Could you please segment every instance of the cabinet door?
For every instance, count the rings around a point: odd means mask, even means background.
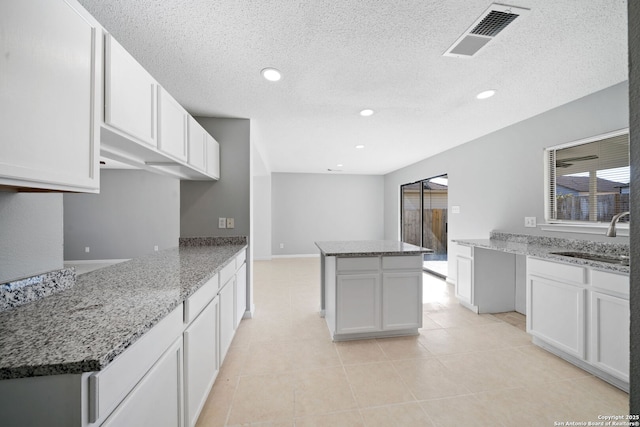
[[[381,291],[380,274],[374,273],[369,274],[338,275],[337,284],[337,311],[336,315],[337,319],[337,334],[354,333],[373,332],[381,330]]]
[[[140,382],[107,420],[102,425],[106,427],[135,426],[173,427],[178,426],[183,426],[182,407],[182,339],[178,339],[156,363]]]
[[[246,263],[243,263],[239,269],[236,274],[236,300],[235,321],[234,326],[235,324],[236,329],[243,317],[245,313],[247,308],[246,299],[247,292],[246,285],[247,287],[246,272]]]
[[[465,257],[457,256],[456,259],[456,274],[457,278],[456,287],[456,297],[470,304],[473,304],[472,296],[473,282],[473,260]]]
[[[219,369],[217,340],[218,332],[218,297],[216,297],[209,304],[191,324],[184,333],[185,371],[185,402],[186,426],[194,426],[216,377]]]
[[[629,354],[630,350],[629,341],[630,310],[628,300],[607,295],[596,292],[591,292],[591,322],[590,326],[591,336],[591,348],[590,361],[597,367],[610,374],[627,382],[629,381]]]
[[[159,150],[169,155],[182,162],[186,162],[187,158],[187,119],[188,115],[186,111],[164,88],[158,86],[158,121],[159,125],[158,138],[158,146]]]
[[[383,330],[418,328],[422,327],[422,272],[390,273],[384,273],[383,277],[382,311]]]
[[[527,332],[572,355],[582,359],[585,358],[585,288],[529,275],[527,283]]]
[[[233,338],[235,327],[234,318],[235,304],[234,297],[235,279],[230,279],[224,286],[219,293],[220,303],[220,333],[219,338],[220,354],[219,358],[221,364],[222,363]]]
[[[195,168],[204,172],[206,168],[206,138],[207,134],[203,127],[191,116],[188,116],[188,129],[189,133],[188,144],[188,163]]]
[[[220,155],[219,144],[213,137],[206,133],[206,144],[207,162],[206,167],[208,175],[218,179],[220,178]]]
[[[106,124],[144,143],[157,147],[156,134],[156,82],[150,74],[114,39],[109,34],[105,38],[105,115],[104,119]]]
[[[97,192],[99,188],[99,106],[102,99],[102,46],[98,41],[100,27],[78,4],[59,0],[43,1],[0,1],[0,51],[0,181],[0,185],[48,189]]]

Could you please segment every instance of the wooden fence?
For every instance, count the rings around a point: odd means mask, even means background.
[[[435,254],[447,254],[447,209],[429,209],[424,211],[424,239],[423,246],[434,250]],[[403,211],[403,241],[409,243],[417,245],[421,244],[420,210]]]
[[[556,198],[556,215],[557,219],[584,221],[589,221],[589,195],[584,196],[568,194],[566,195],[558,195]],[[609,222],[616,213],[629,210],[629,194],[606,194],[597,196],[597,221],[604,222]],[[625,217],[624,221],[629,220]]]

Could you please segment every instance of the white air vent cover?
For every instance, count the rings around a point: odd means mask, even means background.
[[[471,57],[518,17],[528,12],[528,9],[494,3],[469,27],[443,55],[457,57]]]

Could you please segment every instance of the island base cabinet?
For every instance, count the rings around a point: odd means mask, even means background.
[[[591,363],[598,368],[626,382],[629,382],[629,324],[630,314],[629,301],[624,299],[596,292],[591,292],[591,323],[590,327],[591,333],[591,351],[590,355]]]
[[[219,300],[216,296],[184,332],[185,382],[185,404],[186,426],[195,426],[199,414],[205,402],[209,392],[217,376],[219,365],[217,336]]]
[[[183,426],[182,401],[182,339],[178,339],[158,361],[136,387],[132,391],[125,400],[101,426],[105,427],[139,426],[170,427]]]
[[[585,358],[585,289],[577,286],[537,277],[530,277],[528,284],[528,302],[527,331],[532,335],[540,338],[573,356],[580,358]]]
[[[337,333],[354,333],[373,332],[381,330],[380,301],[380,278],[379,274],[360,274],[358,275],[342,275],[338,276],[337,285]]]

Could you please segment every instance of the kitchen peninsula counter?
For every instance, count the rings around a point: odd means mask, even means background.
[[[422,322],[422,254],[434,252],[430,249],[396,241],[372,240],[370,241],[332,241],[314,242],[321,252],[321,316],[325,317],[333,341],[417,334]]]
[[[218,240],[205,239],[184,239],[179,247],[161,251],[77,276],[74,284],[70,289],[0,313],[0,379],[5,379],[62,374],[78,374],[86,372],[100,371],[188,298],[247,247],[245,238]]]

